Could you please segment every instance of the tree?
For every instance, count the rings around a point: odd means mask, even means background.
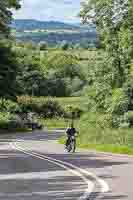
[[[2,99],[7,98],[13,98],[14,100],[16,93],[16,87],[17,89],[16,82],[16,75],[18,71],[16,56],[15,52],[13,51],[12,50],[12,42],[6,39],[9,38],[9,34],[10,30],[9,25],[11,23],[12,15],[11,8],[15,8],[16,9],[20,8],[19,1],[20,0],[1,0],[0,3],[0,96]]]
[[[129,111],[133,111],[133,103],[132,105],[133,97],[133,89],[132,85],[133,73],[133,2],[130,0],[86,0],[82,5],[82,7],[80,15],[84,23],[94,23],[96,26],[98,36],[102,47],[106,53],[106,62],[103,58],[99,64],[94,67],[94,73],[93,82],[91,90],[89,94],[92,94],[91,99],[93,95],[94,104],[98,107],[101,107],[107,113],[111,114],[112,118],[114,119],[123,117]],[[114,116],[114,112],[116,116]]]
[[[0,60],[1,58],[0,67],[0,97],[4,99],[5,98],[13,98],[14,100],[16,93],[17,86],[16,83],[16,76],[18,71],[18,67],[16,58],[16,54],[12,51],[10,42],[7,43],[7,39],[6,41],[6,45],[4,39],[3,41],[0,41]]]
[[[62,41],[60,45],[60,48],[63,50],[68,50],[69,46],[69,43],[66,41]]]
[[[39,43],[39,48],[42,52],[43,51],[47,50],[48,46],[47,42],[43,42],[43,41]]]
[[[113,81],[112,87],[122,87],[127,77],[128,64],[129,60],[128,61],[127,45],[128,29],[129,29],[128,24],[129,13],[128,12],[129,1],[125,0],[118,0],[114,1],[110,0],[109,1],[105,0],[87,0],[83,3],[80,15],[82,16],[83,22],[94,23],[95,23],[97,29],[97,33],[102,46],[106,52],[108,56],[109,61],[108,64],[113,69],[112,73],[112,77]]]
[[[105,0],[86,0],[82,5],[81,13],[80,14],[83,20],[83,22],[95,23],[97,29],[97,33],[102,46],[106,51],[107,52],[110,59],[110,61],[115,73],[113,74],[114,84],[117,87],[121,87],[123,84],[125,80],[125,71],[127,67],[128,63],[127,57],[129,56],[126,53],[125,38],[127,38],[128,30],[129,29],[127,19],[129,18],[128,9],[130,3],[126,0],[118,0],[114,1],[110,0],[109,1]]]
[[[9,27],[10,22],[11,24],[12,17],[12,13],[11,8],[19,9],[20,7],[20,0],[1,0],[0,3],[0,14],[1,12],[0,17],[0,38],[7,37],[9,36],[10,29]]]
[[[22,94],[26,95],[26,94],[30,95],[35,94],[33,95],[39,96],[40,94],[40,87],[43,81],[44,83],[45,81],[44,73],[41,70],[41,65],[40,67],[41,62],[40,61],[40,57],[38,53],[38,52],[32,50],[32,49],[20,47],[20,49],[16,49],[17,53],[18,60],[20,68],[20,70],[17,76],[17,83],[18,81],[19,89],[18,94]]]

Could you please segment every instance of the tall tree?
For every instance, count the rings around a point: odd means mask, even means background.
[[[101,44],[101,45],[106,51],[109,57],[110,65],[110,67],[114,68],[114,72],[112,75],[113,80],[116,87],[120,87],[124,84],[128,64],[127,43],[128,34],[129,28],[128,23],[129,13],[129,7],[130,1],[126,0],[85,0],[85,1],[82,5],[81,13],[80,14],[83,20],[83,22],[95,23]]]
[[[0,36],[8,36],[10,28],[9,30],[9,24],[11,23],[12,17],[12,13],[11,9],[13,8],[18,9],[20,8],[20,0],[0,0]]]
[[[16,93],[16,75],[18,71],[18,69],[16,55],[11,49],[11,44],[6,42],[6,44],[5,45],[5,41],[0,41],[0,97],[3,98],[14,98]]]
[[[11,9],[13,8],[17,9],[20,7],[19,2],[19,0],[0,0],[0,96],[2,99],[7,98],[15,97],[16,79],[16,75],[18,70],[16,56],[12,49],[12,42],[6,39],[8,38],[9,40],[10,31],[9,24],[11,23],[12,17],[12,13]]]

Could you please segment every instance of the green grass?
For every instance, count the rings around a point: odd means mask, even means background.
[[[78,137],[77,142],[77,147],[83,149],[95,151],[100,152],[107,152],[105,153],[109,152],[108,153],[120,154],[133,155],[133,147],[126,146],[122,145],[106,144],[82,144],[81,145],[80,140]],[[59,141],[60,144],[65,144],[66,136],[65,138],[64,136],[60,138]]]
[[[69,125],[70,127],[71,121],[70,119],[58,118],[59,119],[54,118],[52,119],[41,119],[40,122],[41,123],[45,126],[43,127],[49,129],[47,130],[62,129],[66,129]],[[78,122],[78,120],[75,120],[75,125],[77,128]]]
[[[123,154],[133,155],[133,128],[126,128],[112,129],[107,126],[107,127],[99,127],[105,125],[104,122],[104,118],[101,114],[95,113],[90,113],[83,115],[78,123],[79,127],[79,136],[77,139],[77,146],[81,148],[94,150],[102,152],[107,152]],[[65,140],[65,137],[61,137],[59,141],[60,143],[64,144]],[[105,121],[106,125],[107,125],[107,121]]]
[[[89,144],[85,145],[79,144],[79,146],[80,148],[91,149],[95,150],[99,152],[109,152],[113,153],[124,154],[133,155],[133,148],[126,146],[120,145],[102,144],[104,145],[100,144]]]
[[[74,106],[82,108],[86,105],[86,98],[84,97],[35,97],[25,96],[22,96],[18,97],[19,102],[23,101],[22,102],[30,101],[30,99],[34,102],[39,103],[43,102],[43,101],[48,99],[51,98],[53,100],[57,100],[55,101],[59,102],[59,104],[65,108],[67,106]]]
[[[55,98],[60,104],[61,105],[64,107],[69,106],[69,105],[72,106],[83,107],[85,105],[86,101],[87,100],[83,97],[64,97],[66,98],[62,97],[64,98],[61,97],[59,98]]]
[[[54,129],[65,129],[66,128],[68,123],[65,119],[61,118],[57,118],[59,119],[41,119],[40,121],[44,126],[44,128],[47,128],[48,130],[51,129],[49,130]]]

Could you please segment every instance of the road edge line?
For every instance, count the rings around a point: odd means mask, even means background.
[[[67,171],[71,171],[71,173],[77,175],[75,176],[79,176],[87,185],[87,188],[84,193],[83,196],[79,197],[79,200],[87,200],[92,193],[94,189],[94,185],[95,185],[92,181],[88,180],[84,175],[83,177],[83,174],[76,169],[71,169],[70,167],[66,166],[65,162],[64,164],[62,163],[62,164],[58,162],[61,162],[60,160],[58,161],[59,160],[54,161],[53,158],[49,157],[45,157],[45,156],[40,154],[36,155],[38,154],[34,152],[29,152],[26,150],[20,147],[15,143],[13,144],[14,143],[10,143],[11,147],[14,149],[24,153],[25,154],[30,155],[30,156],[38,158],[38,159],[47,160],[50,162],[55,164],[67,170]],[[90,186],[91,184],[91,188]]]

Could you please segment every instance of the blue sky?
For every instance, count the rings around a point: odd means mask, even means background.
[[[15,19],[36,19],[44,21],[47,20],[61,21],[68,22],[79,22],[80,20],[77,16],[80,10],[80,0],[22,0],[22,7],[19,11],[15,11],[14,13]]]

